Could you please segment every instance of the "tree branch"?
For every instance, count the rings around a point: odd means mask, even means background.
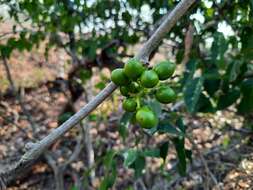
[[[17,177],[22,175],[25,169],[29,168],[46,150],[50,146],[58,139],[61,137],[83,119],[90,113],[108,97],[110,96],[117,87],[114,83],[110,82],[96,97],[82,108],[75,114],[60,126],[52,131],[49,135],[44,138],[37,143],[33,144],[30,150],[27,151],[21,158],[21,159],[6,171],[0,173],[0,181],[8,184],[12,181],[16,179]],[[156,31],[151,37],[144,45],[139,53],[134,57],[146,63],[149,57],[149,54],[158,46],[161,41],[179,19],[180,17],[184,15],[187,10],[196,0],[182,0],[171,12],[168,16]],[[0,187],[0,189],[4,189],[4,187]]]

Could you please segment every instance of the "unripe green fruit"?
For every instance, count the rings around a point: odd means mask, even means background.
[[[167,104],[172,102],[176,100],[176,94],[173,89],[169,88],[171,87],[161,86],[156,92],[155,96],[158,101],[164,104]]]
[[[138,123],[139,123],[142,128],[144,128],[149,129],[154,127],[157,126],[158,122],[158,118],[156,116],[148,107],[145,106],[143,107],[137,111],[136,115],[136,119]]]
[[[123,103],[123,109],[126,111],[130,112],[134,112],[135,111],[137,106],[137,102],[132,98],[128,98],[124,100]]]
[[[176,66],[174,63],[167,61],[163,61],[159,63],[160,64],[155,65],[153,69],[157,74],[160,80],[165,80],[172,76],[175,70]]]
[[[141,79],[141,85],[144,87],[149,88],[153,88],[159,81],[158,75],[157,75],[155,71],[151,70],[146,70],[148,71],[144,71],[141,76],[140,81]]]
[[[121,86],[129,84],[130,82],[128,78],[123,71],[123,69],[119,68],[120,69],[116,69],[112,71],[111,75],[111,79],[116,85]]]
[[[130,79],[135,80],[140,76],[145,69],[145,68],[142,63],[135,59],[131,59],[125,64],[124,69],[125,74],[130,78]]]

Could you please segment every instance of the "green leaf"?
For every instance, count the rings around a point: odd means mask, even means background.
[[[147,133],[151,136],[155,134],[158,130],[158,128],[156,127],[154,127],[150,129],[145,129],[146,134]]]
[[[183,73],[184,77],[183,75],[182,85],[184,86],[186,85],[188,81],[193,79],[193,76],[197,67],[198,63],[198,61],[194,59],[192,59],[188,62],[187,62],[184,74]]]
[[[253,28],[251,27],[246,27],[248,26],[244,27],[240,37],[241,37],[242,47],[241,51],[245,58],[250,59],[248,60],[252,60],[253,58]]]
[[[116,180],[117,174],[117,165],[115,159],[114,161],[114,157],[117,155],[117,152],[113,150],[109,150],[106,154],[104,158],[103,163],[105,167],[105,176],[100,185],[99,190],[106,190],[112,187]]]
[[[103,81],[99,82],[95,85],[95,89],[96,88],[100,90],[104,89],[106,85],[105,82],[101,82]]]
[[[242,95],[243,95],[241,100],[237,108],[238,108],[238,112],[244,114],[252,112],[253,110],[253,79],[250,79],[243,81],[241,89],[242,93]]]
[[[128,13],[130,12],[126,11],[122,13],[122,18],[128,25],[130,23],[132,16]]]
[[[214,106],[212,104],[209,97],[208,98],[205,94],[201,93],[199,99],[197,106],[197,109],[195,109],[199,112],[207,113],[211,113],[215,112]]]
[[[228,44],[223,34],[219,32],[217,32],[213,34],[214,40],[212,44],[211,51],[211,55],[212,59],[216,64],[219,68],[224,68],[224,55],[226,51],[228,48]]]
[[[124,142],[128,134],[128,129],[130,122],[133,118],[134,117],[134,113],[129,112],[125,112],[122,116],[119,123],[118,131],[120,135],[123,139]]]
[[[186,154],[184,144],[184,138],[174,138],[173,141],[174,145],[176,149],[177,154],[179,161],[177,167],[178,167],[178,171],[181,176],[185,176],[186,174]]]
[[[82,83],[84,83],[89,79],[90,79],[92,75],[92,71],[90,70],[81,69],[79,72],[79,78],[81,79]]]
[[[124,143],[128,135],[128,130],[126,126],[124,125],[119,125],[118,130],[119,134],[123,140]]]
[[[141,154],[142,155],[145,157],[160,157],[160,150],[156,148],[152,148],[154,149],[148,149],[143,151]]]
[[[227,93],[223,94],[219,97],[217,105],[217,109],[220,110],[224,109],[230,106],[237,101],[237,100],[240,96],[240,90],[236,88],[229,90]]]
[[[203,85],[203,81],[204,81],[202,77],[199,77],[192,80],[189,80],[186,84],[184,90],[184,100],[187,108],[190,113],[195,113],[197,110],[197,104],[201,94]]]
[[[191,163],[192,161],[192,151],[187,149],[185,149],[185,154],[187,159],[188,158],[190,161]]]
[[[213,96],[215,92],[217,92],[219,89],[221,80],[217,79],[218,80],[205,80],[204,85],[204,87],[207,92],[210,96]]]
[[[113,158],[116,156],[117,152],[113,150],[109,150],[106,154],[104,158],[104,162],[103,162],[106,168],[109,169],[110,169],[111,166],[113,161]]]
[[[107,190],[113,187],[114,182],[115,183],[117,175],[116,168],[116,163],[117,162],[113,161],[111,167],[111,172],[106,174],[100,185],[99,190]]]
[[[98,116],[97,114],[90,114],[88,117],[89,120],[92,121],[97,121],[99,117]]]
[[[71,190],[77,190],[79,189],[75,186],[73,186],[72,185]]]
[[[133,149],[131,149],[127,150],[127,151],[123,153],[124,161],[124,167],[128,167],[132,164],[134,163],[137,158],[139,154],[139,153],[138,151]]]
[[[2,57],[9,58],[13,50],[12,48],[8,46],[4,46],[0,45],[0,49],[1,53],[0,51]]]
[[[139,7],[141,5],[141,1],[139,0],[129,0],[128,2],[130,6],[130,7],[135,8]]]
[[[181,131],[185,134],[186,129],[186,125],[185,127],[182,117],[180,117],[176,122],[176,124]]]
[[[164,142],[160,147],[160,156],[165,162],[168,152],[169,144],[168,140],[167,142]]]
[[[183,49],[179,49],[177,52],[176,57],[176,63],[179,64],[181,63],[184,57],[184,50]]]
[[[234,60],[236,61],[231,62],[227,70],[228,78],[229,82],[231,82],[235,81],[240,74],[241,72],[241,67],[243,63],[243,62],[239,60]]]
[[[68,120],[74,113],[72,112],[66,112],[58,116],[58,124],[61,124]]]
[[[157,131],[160,133],[169,133],[176,136],[182,136],[184,135],[182,131],[181,131],[177,128],[171,124],[167,122],[165,123],[159,124],[157,128]]]
[[[161,105],[158,101],[154,99],[154,100],[147,101],[146,103],[156,115],[158,118],[159,116],[162,112]]]
[[[128,125],[133,117],[134,117],[134,113],[129,112],[125,112],[122,116],[120,120],[120,124],[123,125],[128,126]]]
[[[145,162],[146,164],[145,157],[141,156],[138,156],[135,161],[131,164],[130,168],[131,168],[135,170],[135,178],[137,178],[141,176],[143,172],[143,170],[145,167]]]
[[[214,68],[211,69],[209,68],[206,69],[204,75],[203,73],[204,80],[205,78],[204,83],[204,88],[210,96],[212,96],[218,91],[220,87],[221,79],[220,80],[221,76],[220,75],[217,67],[213,66]]]

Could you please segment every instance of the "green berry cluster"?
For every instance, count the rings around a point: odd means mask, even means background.
[[[122,95],[126,97],[123,102],[123,109],[128,112],[135,112],[135,117],[140,126],[144,128],[150,128],[155,127],[158,123],[158,119],[156,115],[149,107],[145,105],[141,105],[140,99],[146,91],[146,89],[155,89],[155,97],[160,103],[167,104],[172,102],[176,100],[176,95],[173,89],[158,82],[166,80],[172,76],[175,70],[176,66],[172,63],[168,61],[163,61],[156,65],[151,69],[146,68],[141,62],[135,59],[131,59],[125,64],[124,68],[120,68],[113,70],[111,75],[111,79],[116,85],[120,86],[120,91]]]

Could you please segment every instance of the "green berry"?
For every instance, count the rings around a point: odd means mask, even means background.
[[[149,129],[154,127],[157,126],[158,122],[158,118],[156,116],[148,107],[145,106],[143,107],[137,111],[136,115],[136,119],[138,123],[139,123],[142,128],[144,128]]]
[[[124,100],[123,103],[123,109],[126,111],[130,112],[134,112],[136,110],[137,106],[137,102],[132,98],[128,98]]]
[[[157,84],[159,81],[158,75],[152,70],[146,70],[148,71],[144,71],[141,76],[140,81],[141,79],[141,85],[144,87],[148,88],[152,88],[157,85]]]
[[[172,76],[175,70],[176,66],[174,63],[167,61],[163,61],[159,63],[160,64],[155,65],[153,69],[157,74],[160,80],[165,80]]]
[[[140,76],[145,69],[145,68],[142,63],[135,59],[131,59],[125,64],[124,69],[125,74],[130,78],[130,79],[135,80]]]
[[[130,82],[128,78],[125,74],[123,70],[124,69],[119,68],[114,70],[113,70],[111,74],[111,79],[116,85],[121,86],[129,84]]]
[[[169,88],[171,87],[161,86],[156,92],[155,96],[158,101],[164,104],[167,104],[172,102],[176,100],[176,94],[173,89]]]

